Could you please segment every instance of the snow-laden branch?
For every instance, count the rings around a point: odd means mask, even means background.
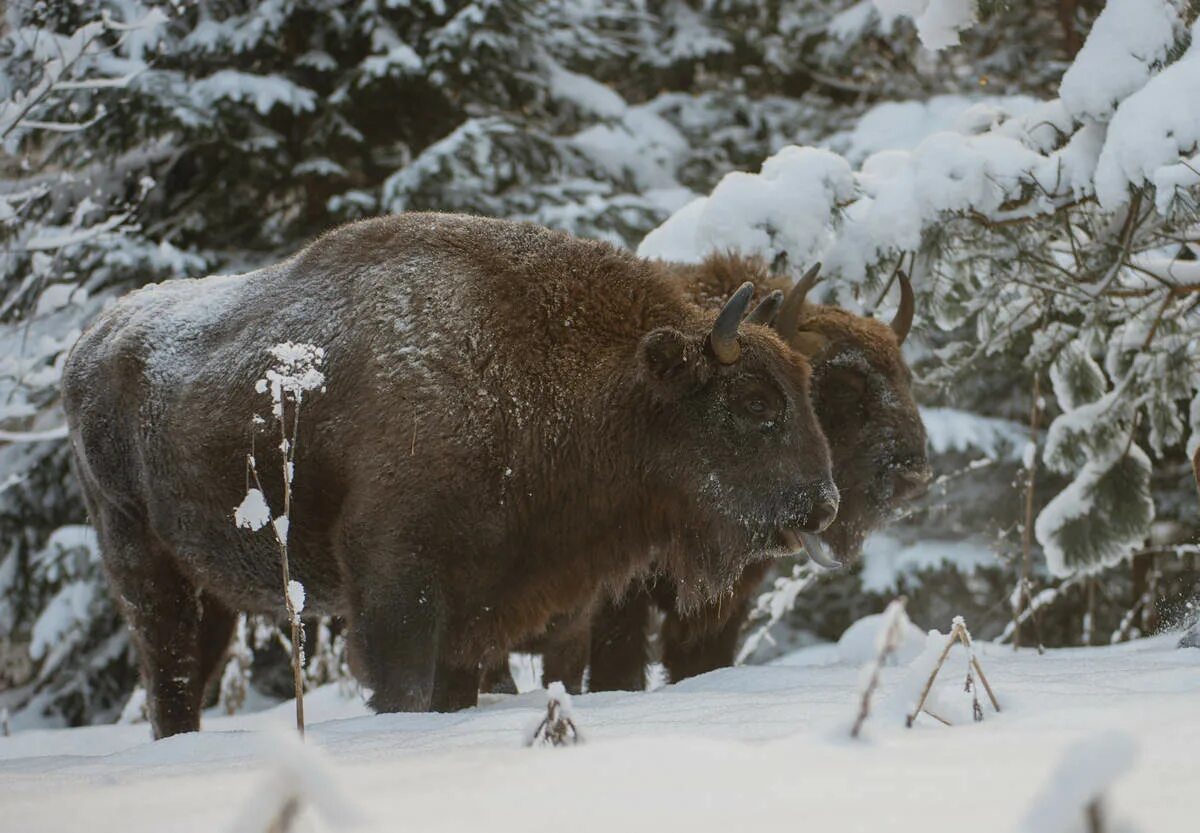
[[[1200,142],[1200,109],[1195,104],[1200,98],[1200,20],[1192,27],[1192,44],[1181,58],[1147,81],[1142,87],[1120,103],[1110,123],[1095,175],[1097,197],[1106,209],[1113,210],[1129,201],[1129,185],[1150,184],[1156,186],[1156,209],[1165,214],[1180,185],[1195,182],[1191,156]]]
[[[1177,402],[1192,399],[1189,450],[1200,444],[1200,378],[1195,372],[1194,295],[1200,291],[1200,267],[1188,254],[1194,242],[1188,219],[1200,200],[1200,72],[1200,20],[1187,33],[1180,0],[1110,0],[1059,88],[1061,96],[1011,115],[992,105],[977,105],[956,129],[932,133],[910,150],[878,150],[856,168],[836,152],[808,147],[787,146],[766,161],[758,174],[731,173],[709,195],[688,203],[642,241],[639,255],[695,262],[714,250],[737,249],[795,269],[819,260],[836,283],[860,284],[907,261],[933,321],[945,331],[974,324],[976,344],[957,339],[946,349],[942,378],[1007,346],[1025,350],[1030,368],[1044,369],[1076,354],[1090,358],[1072,366],[1072,384],[1054,384],[1062,414],[1050,425],[1044,459],[1049,468],[1074,478],[1039,514],[1034,529],[1054,575],[1065,576],[1115,563],[1137,551],[1154,517],[1150,459],[1137,443],[1144,434],[1155,456],[1184,445],[1185,428]],[[890,6],[917,18],[936,9],[933,0],[894,0]],[[840,292],[836,300],[852,306],[866,292]]]
[[[25,432],[0,430],[0,443],[29,443],[60,440],[68,437],[68,427],[64,425],[55,428],[42,431]]]
[[[886,24],[898,16],[913,18],[921,44],[928,50],[937,51],[960,43],[960,32],[973,26],[977,19],[977,0],[873,0]]]
[[[1067,110],[1073,117],[1100,122],[1109,121],[1119,103],[1145,86],[1158,67],[1165,61],[1171,47],[1180,36],[1183,24],[1178,4],[1169,0],[1110,0],[1096,20],[1082,48],[1064,75],[1060,87],[1060,95]]]
[[[1052,214],[1081,201],[1099,197],[1102,207],[1112,210],[1128,201],[1129,189],[1149,183],[1159,187],[1159,210],[1164,210],[1179,188],[1200,183],[1191,158],[1200,140],[1200,111],[1177,103],[1200,100],[1200,22],[1193,29],[1193,47],[1179,60],[1153,76],[1182,33],[1173,4],[1153,0],[1155,12],[1116,45],[1110,30],[1126,18],[1129,0],[1113,0],[1101,15],[1090,43],[1138,50],[1143,59],[1126,65],[1118,61],[1089,90],[1103,89],[1102,96],[1128,95],[1106,112],[1084,98],[1078,77],[1098,60],[1096,48],[1085,48],[1063,82],[1063,99],[1048,101],[1013,119],[994,109],[982,132],[938,131],[909,151],[887,150],[870,155],[856,171],[845,158],[819,148],[787,147],[766,161],[758,174],[733,172],[720,181],[710,196],[688,203],[642,241],[640,255],[696,262],[710,251],[731,248],[760,253],[771,262],[783,256],[793,267],[820,259],[826,271],[856,283],[888,256],[919,250],[926,235],[956,215],[988,224],[1010,224]],[[1113,113],[1110,126],[1096,120],[1105,112]]]
[[[114,20],[106,10],[101,20],[87,23],[65,36],[38,29],[21,29],[13,34],[12,42],[40,71],[37,81],[27,89],[13,91],[8,99],[0,101],[0,140],[10,139],[19,130],[52,130],[58,132],[87,127],[97,119],[85,120],[72,129],[71,123],[35,118],[35,113],[54,102],[55,94],[76,91],[121,88],[126,86],[143,70],[144,66],[120,75],[103,74],[89,59],[96,57],[105,47],[102,39],[110,32],[118,33],[118,42],[135,32],[153,29],[168,19],[160,9],[152,9],[139,19],[129,23]]]
[[[1160,256],[1134,255],[1130,258],[1130,265],[1136,269],[1162,281],[1190,290],[1200,289],[1200,260],[1191,260],[1173,259]]]
[[[60,227],[49,228],[27,240],[22,247],[26,251],[52,251],[93,240],[117,228],[130,217],[126,211],[111,216],[98,223],[83,227]]]

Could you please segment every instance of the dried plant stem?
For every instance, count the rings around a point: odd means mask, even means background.
[[[932,711],[927,708],[923,709],[923,713],[931,717],[946,726],[954,726],[951,722]]]
[[[1037,647],[1037,651],[1039,655],[1045,655],[1045,650],[1044,641],[1041,628],[1039,615],[1040,609],[1033,606],[1029,619],[1032,624]],[[1025,585],[1027,598],[1032,600],[1034,597],[1031,582],[1026,581]],[[1023,617],[1021,621],[1025,621]]]
[[[526,746],[532,746],[537,743],[555,746],[563,746],[579,743],[582,739],[572,719],[563,712],[561,703],[551,696],[547,704],[547,713],[527,740]]]
[[[300,800],[297,796],[291,795],[283,802],[276,813],[269,822],[264,833],[288,833],[292,830],[300,809]]]
[[[974,652],[973,641],[963,619],[956,616],[945,646],[923,688],[916,706],[906,719],[906,726],[911,728],[919,714],[925,711],[925,704],[936,678],[955,643],[961,643],[968,654],[967,688],[974,694],[974,712],[976,721],[982,720],[982,710],[979,705],[973,677],[977,675],[984,688],[995,711],[999,713],[1001,709],[999,702],[982,669]]]
[[[905,611],[906,597],[900,597],[891,604],[888,609],[889,617],[887,621],[883,644],[875,660],[870,680],[862,693],[859,712],[851,731],[851,737],[857,738],[870,713],[870,702],[879,684],[882,669],[888,659],[895,651],[898,646],[901,626],[907,619]]]
[[[279,543],[285,603],[291,629],[293,682],[295,694],[297,728],[302,739],[305,733],[305,725],[303,701],[304,692],[303,663],[303,647],[304,641],[303,628],[290,591],[291,584],[288,551],[288,539],[290,535],[290,515],[292,500],[292,481],[294,472],[296,443],[298,435],[300,408],[300,401],[298,393],[293,410],[293,425],[290,439],[287,434],[285,420],[281,414],[280,422],[283,456],[282,468],[284,491],[284,517],[287,524],[285,534],[281,535],[276,529],[276,536]]]
[[[279,550],[285,607],[290,626],[291,636],[291,654],[294,690],[295,694],[297,730],[302,738],[305,733],[303,698],[304,689],[301,654],[303,650],[301,624],[289,591],[290,580],[290,569],[286,536],[280,535],[277,524],[271,523]],[[256,488],[265,496],[254,456],[248,455],[248,465]],[[285,510],[284,517],[290,522],[290,485],[285,474],[284,484],[285,494]],[[285,453],[285,473],[288,459]]]
[[[1095,603],[1095,580],[1090,575],[1086,580],[1086,607],[1083,619],[1082,628],[1081,641],[1084,646],[1089,646],[1093,644],[1094,619]]]
[[[1197,448],[1192,460],[1193,474],[1195,482],[1196,482],[1198,498],[1200,498],[1200,448]]]
[[[1029,456],[1026,472],[1024,512],[1024,522],[1022,532],[1022,555],[1019,584],[1016,602],[1013,607],[1013,651],[1019,650],[1021,643],[1021,615],[1026,605],[1031,604],[1030,587],[1030,579],[1031,571],[1035,481],[1037,466],[1036,443],[1041,412],[1040,373],[1035,372],[1033,380],[1030,420],[1030,443],[1034,450]],[[1038,642],[1039,654],[1044,651],[1039,635]]]
[[[957,640],[957,633],[953,630],[932,672],[926,682],[916,706],[906,720],[906,725],[911,728],[916,718],[923,709],[934,682],[951,649]]]
[[[974,667],[975,671],[983,685],[984,688],[995,711],[999,713],[1001,709],[1000,705],[977,659],[973,655],[971,661]]]

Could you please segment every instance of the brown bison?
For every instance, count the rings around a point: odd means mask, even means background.
[[[925,433],[911,391],[912,378],[899,349],[911,326],[914,309],[912,290],[905,276],[900,273],[901,305],[891,326],[832,307],[805,303],[804,298],[816,279],[815,267],[790,290],[774,324],[792,347],[812,361],[813,403],[832,452],[834,477],[840,492],[839,516],[820,536],[843,561],[858,554],[866,534],[890,516],[898,505],[922,493],[929,478]],[[665,614],[661,637],[662,660],[672,682],[733,664],[740,629],[770,565],[761,561],[746,568],[731,595],[696,607],[680,606],[670,583],[652,576],[594,610],[557,620],[545,638],[531,647],[543,649],[545,678],[562,680],[572,691],[580,688],[584,671],[590,663],[589,687],[591,691],[643,689],[648,651],[646,628],[648,612],[657,605]],[[785,280],[771,276],[761,259],[716,253],[699,264],[672,266],[687,296],[703,306],[712,307],[732,288],[750,280],[762,296],[788,287]],[[809,554],[827,566],[835,566],[814,534],[802,535]],[[499,691],[509,687],[503,671],[496,670],[484,684]]]
[[[273,533],[235,527],[232,511],[243,498],[255,415],[270,406],[255,387],[279,342],[312,343],[326,352],[327,390],[306,400],[298,425],[290,544],[292,576],[306,588],[306,613],[343,615],[350,624],[352,663],[380,711],[455,709],[476,703],[480,663],[494,663],[517,640],[541,631],[552,616],[587,607],[600,591],[615,592],[646,571],[652,556],[684,606],[726,594],[748,564],[780,552],[779,529],[819,531],[837,512],[828,451],[809,401],[809,364],[762,322],[781,301],[775,294],[743,323],[752,287],[741,287],[715,316],[690,303],[666,267],[601,243],[581,240],[537,226],[454,215],[411,214],[356,223],[331,232],[283,263],[240,276],[171,281],[134,292],[106,311],[80,339],[64,369],[64,398],[74,459],[112,586],[132,629],[156,736],[198,729],[203,691],[227,647],[235,610],[279,615],[284,607]],[[257,443],[260,473],[279,471],[279,452],[265,436]],[[282,506],[282,482],[263,483],[270,505]]]

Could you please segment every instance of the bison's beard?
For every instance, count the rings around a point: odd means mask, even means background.
[[[732,597],[735,588],[748,565],[784,555],[790,551],[773,528],[751,529],[733,524],[718,531],[701,545],[679,547],[657,554],[656,561],[661,574],[669,580],[675,591],[675,607],[682,616],[695,612],[705,605],[717,603]]]
[[[843,564],[851,563],[860,557],[865,539],[871,532],[880,527],[896,513],[891,491],[884,482],[853,484],[841,490],[839,511],[835,521],[820,535]]]

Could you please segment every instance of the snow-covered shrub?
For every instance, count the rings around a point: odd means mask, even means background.
[[[525,733],[524,746],[560,746],[575,745],[583,740],[576,724],[571,697],[561,682],[556,681],[549,684],[547,690],[546,713]]]

